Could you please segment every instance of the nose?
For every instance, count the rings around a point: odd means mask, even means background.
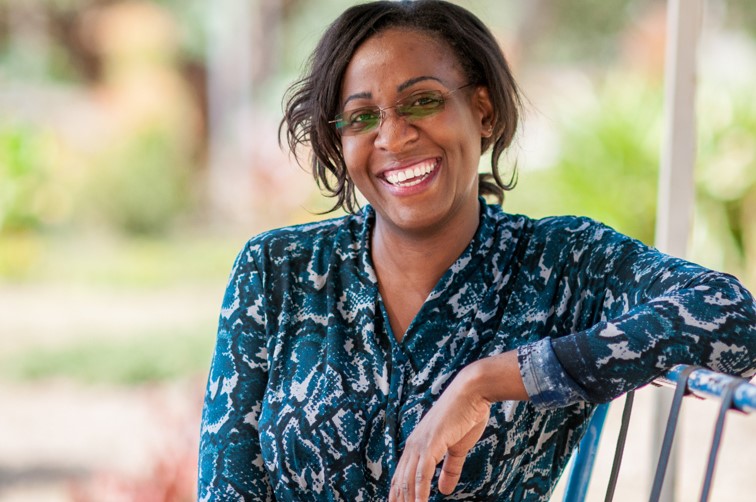
[[[381,121],[378,128],[375,140],[375,146],[382,149],[393,152],[402,150],[407,144],[412,142],[418,138],[418,129],[403,117],[398,114],[394,108],[381,110]]]

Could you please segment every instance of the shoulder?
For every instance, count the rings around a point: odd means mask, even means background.
[[[550,216],[535,220],[534,221],[535,232],[540,235],[554,237],[571,238],[600,235],[607,231],[615,232],[605,225],[593,219],[583,216],[578,216],[568,215],[566,216]]]
[[[596,231],[613,230],[601,223],[588,217],[567,215],[563,216],[551,216],[540,218],[533,218],[526,215],[506,212],[501,206],[493,204],[486,204],[483,213],[483,219],[501,229],[514,229],[523,231],[539,237],[567,237]]]
[[[518,254],[524,261],[533,260],[539,264],[548,263],[575,263],[582,262],[598,266],[608,260],[613,262],[618,259],[636,259],[640,256],[651,257],[658,257],[659,253],[641,242],[626,235],[597,220],[588,217],[571,215],[542,217],[537,219],[522,215],[504,213],[500,208],[489,211],[494,219],[501,222],[496,226],[511,231],[511,235],[499,232],[503,236],[502,243],[517,242]]]
[[[366,209],[357,214],[344,216],[311,223],[290,226],[269,230],[252,237],[243,248],[237,260],[237,266],[247,264],[265,275],[266,271],[277,271],[318,270],[324,272],[334,254],[355,256],[355,252],[365,241],[364,234],[367,230],[366,220],[370,214],[370,210]]]
[[[609,248],[613,249],[619,247],[648,248],[644,244],[622,233],[603,223],[584,216],[552,216],[539,219],[534,221],[534,236],[538,239],[561,246],[568,246],[572,248]]]
[[[630,284],[646,276],[654,276],[661,270],[686,268],[691,264],[664,254],[640,241],[618,231],[606,224],[587,217],[573,216],[547,217],[536,221],[536,229],[534,233],[542,243],[541,249],[549,262],[566,264],[573,272],[590,277],[600,278],[611,275]]]
[[[290,226],[269,230],[252,237],[247,244],[248,249],[260,249],[272,254],[283,254],[303,248],[310,248],[314,245],[322,245],[332,242],[345,232],[359,234],[365,215],[361,214],[333,218],[321,221]]]
[[[571,215],[563,216],[551,216],[540,218],[533,218],[525,215],[505,212],[500,206],[488,205],[483,216],[496,227],[498,233],[510,233],[514,236],[526,238],[530,244],[535,246],[551,244],[564,246],[569,243],[573,243],[609,239],[630,239],[602,223],[588,217]]]

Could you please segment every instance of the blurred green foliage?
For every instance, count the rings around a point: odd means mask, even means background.
[[[183,212],[189,208],[192,196],[188,162],[185,153],[170,132],[159,128],[148,128],[134,131],[133,135],[102,154],[96,162],[97,168],[85,187],[89,204],[85,204],[92,218],[126,234],[137,235],[157,235],[169,231]]]
[[[736,271],[743,270],[743,278],[752,288],[756,283],[756,104],[752,98],[752,79],[756,79],[756,67],[747,72],[753,78],[740,82],[729,82],[715,81],[702,86],[699,96],[699,119],[697,183],[697,214],[706,232],[701,238],[699,254],[712,262],[713,268],[725,268]]]
[[[11,235],[5,234],[0,234],[0,280],[9,281],[23,281],[35,273],[38,269],[40,256],[43,254],[43,249],[45,242],[37,235],[26,233],[16,233]]]
[[[200,236],[182,235],[169,238],[162,236],[111,236],[79,234],[74,237],[58,236],[30,235],[0,236],[0,280],[43,284],[47,283],[101,287],[120,287],[140,290],[185,284],[189,285],[206,284],[220,289],[224,284],[235,256],[243,244],[243,238],[234,239],[209,235]]]
[[[200,127],[177,133],[184,119],[151,122],[139,114],[140,120],[124,120],[113,142],[60,147],[63,135],[53,138],[43,119],[27,124],[0,120],[0,280],[118,286],[142,288],[198,282],[221,285],[240,243],[207,234],[210,229],[198,216],[205,209],[199,202],[203,147]],[[492,26],[504,44],[511,44],[517,74],[537,71],[554,75],[567,66],[587,83],[581,94],[567,87],[538,112],[554,141],[541,144],[542,149],[554,148],[547,163],[534,168],[523,155],[519,186],[506,196],[505,209],[538,217],[566,213],[591,216],[647,243],[653,242],[657,176],[662,137],[662,90],[657,67],[637,76],[622,57],[624,31],[641,21],[645,11],[664,6],[663,0],[531,0],[460,0]],[[731,88],[703,74],[699,105],[698,219],[702,226],[703,264],[740,273],[751,288],[756,284],[756,107],[751,84]],[[55,349],[30,349],[0,357],[0,375],[17,379],[69,378],[85,382],[140,383],[206,370],[214,327],[207,325],[190,332],[140,334],[127,340],[90,340]],[[51,27],[47,47],[28,45],[23,37],[14,41],[7,8],[11,0],[0,0],[0,79],[35,79],[40,89],[65,81],[78,89],[70,94],[85,102],[101,104],[114,122],[123,109],[113,105],[117,91],[103,92],[102,55],[75,36],[78,19],[91,6],[117,4],[109,0],[43,0]],[[283,89],[293,80],[326,26],[352,0],[280,0],[280,32],[268,25],[276,67],[254,90],[257,107],[278,112]],[[204,106],[203,84],[210,5],[200,0],[155,0],[175,19],[179,32],[179,53],[169,70],[188,79],[185,64],[196,64],[197,110]],[[709,13],[724,12],[719,21],[733,32],[756,34],[756,11],[751,0],[710,0]],[[193,228],[205,233],[204,239],[174,231]],[[630,46],[642,45],[639,33],[633,32]],[[80,118],[69,112],[72,127]],[[525,129],[526,136],[539,131]]]
[[[659,160],[661,151],[663,92],[660,84],[638,79],[626,73],[615,73],[585,96],[578,96],[551,109],[546,121],[556,133],[556,154],[552,163],[544,168],[531,170],[527,164],[521,166],[518,187],[506,197],[505,208],[511,212],[519,212],[538,217],[556,214],[589,215],[653,246]],[[756,103],[751,99],[752,90],[749,85],[724,85],[720,82],[711,82],[701,86],[697,102],[698,116],[698,155],[696,169],[696,213],[691,258],[710,268],[727,270],[737,275],[751,288],[756,280],[756,120]]]
[[[557,152],[553,164],[543,169],[529,171],[525,165],[516,189],[508,195],[505,207],[509,210],[536,216],[559,214],[590,215],[623,232],[649,244],[653,243],[656,202],[656,190],[661,131],[662,92],[659,86],[621,74],[615,74],[605,80],[601,88],[583,99],[572,99],[551,111],[547,121],[557,132]]]
[[[207,373],[214,340],[209,334],[215,329],[211,326],[197,326],[197,330],[187,333],[146,333],[125,339],[99,339],[82,340],[56,348],[34,348],[13,352],[0,357],[0,377],[9,380],[21,380],[64,379],[86,384],[102,384],[133,385],[170,379],[190,375]]]
[[[0,233],[18,233],[38,229],[41,225],[42,196],[48,176],[48,168],[45,158],[47,145],[41,133],[30,127],[8,123],[4,124],[0,123]]]

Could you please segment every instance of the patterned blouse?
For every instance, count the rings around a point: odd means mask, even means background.
[[[531,400],[493,403],[487,428],[466,459],[460,483],[448,498],[437,492],[437,471],[430,500],[510,500],[547,501],[596,404],[645,384],[676,364],[698,364],[729,374],[752,375],[756,366],[756,303],[736,279],[663,254],[588,218],[555,217],[538,220],[506,213],[481,199],[481,218],[474,238],[456,262],[445,272],[399,343],[394,337],[379,293],[369,245],[375,214],[370,205],[357,215],[267,232],[251,239],[237,258],[224,299],[202,418],[199,470],[199,500],[360,501],[387,501],[390,481],[409,434],[462,367],[479,359],[517,348],[521,373]]]

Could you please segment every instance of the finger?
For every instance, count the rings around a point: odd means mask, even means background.
[[[415,481],[415,502],[427,501],[430,495],[432,478],[435,471],[436,463],[427,457],[421,457],[416,470]]]
[[[389,502],[403,502],[403,496],[401,482],[396,474],[392,481],[391,487],[390,491]]]
[[[410,458],[404,471],[402,481],[402,489],[404,500],[406,502],[414,502],[415,492],[415,479],[419,458],[417,455],[413,454]]]
[[[467,451],[456,453],[449,451],[444,461],[441,474],[439,480],[439,491],[445,495],[451,494],[454,490],[460,478]]]
[[[391,480],[389,496],[389,502],[402,502],[401,486],[401,482],[400,478],[403,471],[403,458],[400,458]]]
[[[408,465],[411,454],[405,450],[399,459],[391,481],[389,496],[389,502],[405,502],[405,495],[409,490],[409,486],[405,483],[406,473],[409,469]]]

